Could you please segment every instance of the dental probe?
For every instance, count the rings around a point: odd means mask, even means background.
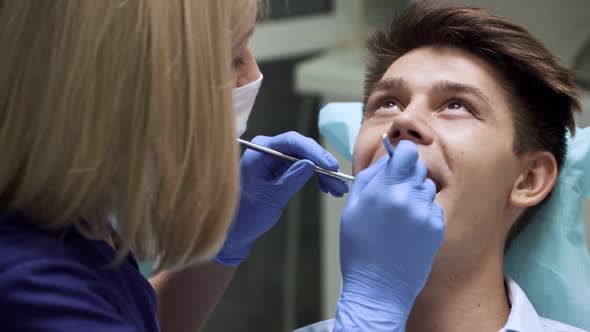
[[[387,134],[383,132],[382,137],[382,141],[385,148],[389,156],[392,157],[394,152],[394,148],[392,146]]]
[[[237,138],[238,142],[246,147],[256,151],[272,155],[294,162],[300,161],[300,159],[293,157],[272,149],[252,143],[248,141]],[[327,170],[316,165],[314,165],[316,172],[337,178],[353,182],[355,177],[340,172],[332,171]]]

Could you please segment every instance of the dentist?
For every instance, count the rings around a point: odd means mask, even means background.
[[[436,190],[432,182],[426,178],[426,167],[419,161],[416,146],[409,142],[398,149],[395,164],[385,158],[358,175],[342,218],[341,239],[341,259],[344,287],[338,306],[335,331],[402,331],[414,300],[426,281],[435,254],[442,243],[444,226],[442,210],[433,202]],[[230,282],[238,265],[246,259],[254,242],[277,222],[288,202],[314,174],[314,164],[335,172],[339,167],[337,160],[316,142],[295,132],[291,132],[272,137],[256,136],[253,142],[305,160],[294,163],[252,150],[246,150],[240,161],[240,188],[238,209],[223,247],[212,262],[188,267],[180,271],[164,271],[150,280],[157,291],[160,305],[159,314],[163,330],[192,332],[203,325]],[[241,32],[232,50],[234,83],[233,99],[238,138],[246,131],[247,122],[262,82],[262,75],[247,41],[253,33],[256,19],[256,1],[249,0],[250,6],[238,23]],[[348,185],[340,180],[319,174],[319,189],[338,198],[348,192]],[[407,187],[407,183],[414,183],[417,187]],[[417,245],[430,236],[430,241]],[[417,215],[414,210],[427,211]],[[395,200],[391,195],[407,200]],[[371,179],[379,176],[383,181]],[[406,275],[414,276],[407,280]]]

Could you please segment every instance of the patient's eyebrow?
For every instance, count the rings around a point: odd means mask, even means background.
[[[406,82],[403,78],[399,77],[395,77],[393,78],[389,78],[383,79],[376,83],[375,84],[371,90],[371,91],[369,95],[371,95],[377,92],[385,92],[395,90],[405,89],[407,86]]]
[[[441,80],[434,83],[433,91],[442,92],[451,92],[467,94],[472,95],[477,98],[484,103],[491,104],[489,98],[478,88],[474,86],[467,84],[445,80]]]

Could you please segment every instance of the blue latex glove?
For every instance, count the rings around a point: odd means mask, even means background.
[[[329,170],[336,171],[339,167],[338,160],[311,138],[305,137],[295,132],[289,132],[274,137],[258,136],[253,139],[253,143],[267,147],[304,160],[295,163],[270,155],[247,149],[240,162],[241,185],[239,206],[225,243],[216,258],[217,263],[227,266],[235,266],[242,262],[247,256],[255,240],[273,226],[278,220],[290,198],[301,189],[314,173],[314,164]],[[344,181],[325,175],[319,175],[319,186],[322,191],[339,197],[348,192],[348,186]]]
[[[415,299],[423,287],[431,270],[434,258],[444,239],[444,221],[442,209],[434,202],[436,191],[435,184],[426,177],[427,169],[419,159],[416,145],[409,141],[401,141],[396,147],[393,157],[385,156],[357,176],[341,219],[340,252],[343,287],[339,300],[334,331],[405,331],[405,324]]]

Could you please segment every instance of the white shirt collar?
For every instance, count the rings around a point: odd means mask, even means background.
[[[523,291],[516,282],[509,278],[505,278],[506,286],[507,284],[508,295],[511,305],[511,309],[507,323],[501,331],[543,331],[544,329],[541,319]]]

